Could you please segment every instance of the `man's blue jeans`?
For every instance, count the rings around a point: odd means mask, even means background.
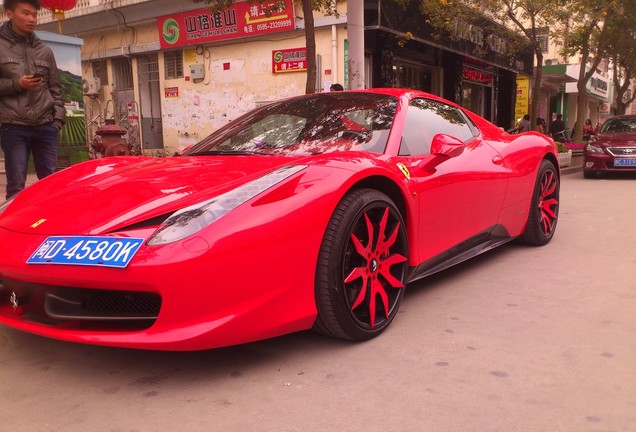
[[[4,153],[7,180],[6,195],[7,199],[24,189],[26,181],[29,157],[33,153],[34,166],[39,180],[55,172],[57,168],[57,150],[59,138],[58,130],[53,123],[37,126],[30,126],[11,124],[1,124],[0,129],[0,144]]]

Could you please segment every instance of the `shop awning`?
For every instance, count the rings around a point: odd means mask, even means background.
[[[547,65],[542,67],[542,86],[550,87],[557,90],[566,83],[571,82],[577,82],[577,78],[567,74],[567,64],[557,64],[555,65]]]

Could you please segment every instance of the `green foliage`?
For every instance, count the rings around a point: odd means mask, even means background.
[[[569,150],[565,144],[561,142],[556,141],[555,144],[557,148],[558,153],[567,153]]]
[[[74,164],[89,160],[88,149],[86,146],[74,146],[70,147],[58,147],[58,157],[66,157],[70,158],[71,164]]]
[[[629,89],[632,79],[636,78],[636,7],[624,7],[621,14],[615,15],[613,19],[608,23],[607,52],[607,57],[611,58],[614,71],[612,75],[615,93],[616,114],[625,114],[626,107],[636,99],[636,92],[629,93]]]
[[[82,83],[82,78],[67,71],[61,70],[59,72],[59,78],[63,93],[65,97],[65,102],[77,101],[82,108],[84,104],[83,100]]]
[[[78,146],[85,145],[86,141],[86,136],[85,119],[83,116],[71,117],[67,116],[65,125],[60,132],[60,146]]]

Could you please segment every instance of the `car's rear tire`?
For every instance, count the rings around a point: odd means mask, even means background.
[[[547,244],[553,236],[555,231],[558,219],[560,185],[560,181],[556,166],[550,160],[543,160],[538,171],[526,228],[521,238],[526,244],[539,246]]]
[[[324,235],[317,265],[315,295],[318,314],[314,327],[316,331],[329,336],[350,340],[367,340],[380,334],[390,323],[397,313],[408,274],[408,249],[405,223],[399,210],[386,194],[370,189],[359,189],[351,192],[342,199],[335,210]]]

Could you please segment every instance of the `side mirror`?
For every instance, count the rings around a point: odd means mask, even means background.
[[[458,156],[463,152],[466,146],[461,140],[450,135],[444,134],[438,134],[433,137],[431,144],[430,153],[434,155],[441,156],[446,156],[450,158]]]
[[[463,153],[466,146],[462,141],[450,135],[444,134],[438,134],[433,137],[431,144],[430,153],[425,160],[424,159],[418,168],[428,171],[432,170],[437,166],[450,158],[456,157]]]

